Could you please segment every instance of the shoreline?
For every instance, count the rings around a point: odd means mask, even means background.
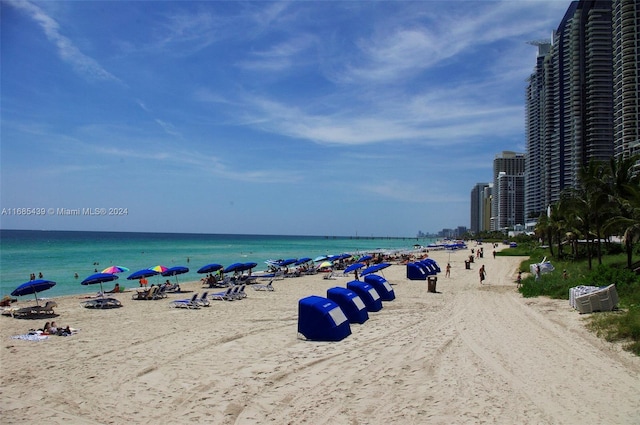
[[[158,265],[190,267],[190,272],[178,279],[195,280],[201,278],[195,271],[205,264],[218,263],[226,266],[238,262],[256,262],[259,269],[266,268],[265,261],[274,258],[286,258],[304,256],[315,258],[320,255],[338,254],[343,252],[364,253],[382,248],[389,251],[412,250],[415,240],[382,240],[326,239],[322,237],[290,236],[272,236],[258,237],[243,235],[217,235],[154,234],[107,232],[47,232],[48,236],[31,230],[28,235],[3,230],[0,257],[3,266],[0,271],[0,298],[11,293],[19,285],[28,281],[30,274],[43,274],[43,278],[57,282],[56,286],[40,295],[51,297],[85,293],[93,290],[79,285],[85,278],[111,265],[126,266],[130,271],[118,275],[121,285],[130,287],[132,282],[125,279],[134,271]]]
[[[117,294],[124,307],[106,310],[82,309],[79,298],[68,296],[57,298],[57,325],[80,329],[78,334],[36,342],[10,339],[45,322],[1,317],[2,397],[1,405],[3,422],[90,423],[162,423],[205,422],[223,424],[301,423],[440,424],[510,423],[533,424],[583,424],[585,416],[595,423],[636,424],[640,411],[640,359],[586,331],[582,317],[563,300],[525,299],[516,291],[515,270],[524,257],[499,257],[477,260],[469,271],[463,266],[470,250],[451,252],[451,279],[443,276],[449,252],[435,251],[428,253],[441,266],[436,293],[427,293],[427,282],[406,280],[406,267],[396,264],[382,271],[397,296],[361,325],[351,324],[352,334],[340,342],[308,342],[297,338],[298,300],[309,295],[325,296],[329,287],[342,286],[354,277],[325,279],[320,274],[274,281],[275,292],[247,290],[248,298],[237,301],[212,301],[210,307],[193,310],[169,308],[169,300],[188,297],[171,294],[167,300],[134,301],[128,292]],[[481,286],[477,275],[480,264],[487,265],[487,283]],[[183,283],[185,289],[203,293],[199,282]]]

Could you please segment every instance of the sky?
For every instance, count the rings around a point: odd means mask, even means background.
[[[535,64],[537,48],[527,42],[551,37],[571,1],[446,1],[1,1],[0,228],[7,229],[406,237],[470,224],[470,192],[477,183],[492,181],[492,160],[504,150],[525,152],[524,91]]]

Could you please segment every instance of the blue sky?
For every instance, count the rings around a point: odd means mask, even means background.
[[[492,159],[503,150],[524,151],[524,89],[535,64],[537,49],[526,41],[551,37],[570,1],[502,1],[330,2],[50,1],[43,2],[1,1],[1,227],[23,229],[325,235],[406,236],[469,224],[470,192],[475,184],[492,179]],[[99,215],[61,215],[57,210],[90,208]],[[45,208],[47,215],[16,215],[16,208]],[[121,215],[102,215],[102,208]]]

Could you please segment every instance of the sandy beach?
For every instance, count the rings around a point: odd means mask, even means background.
[[[1,423],[164,424],[193,423],[230,424],[564,424],[640,424],[640,359],[586,331],[583,318],[563,300],[523,299],[516,290],[515,271],[522,258],[503,257],[479,259],[466,271],[463,262],[470,251],[429,253],[444,270],[438,277],[437,293],[428,293],[427,282],[406,280],[406,266],[395,265],[383,270],[384,277],[392,284],[396,297],[362,324],[351,324],[352,335],[339,342],[314,342],[297,339],[298,300],[310,295],[326,296],[327,288],[346,285],[351,278],[324,279],[320,274],[274,281],[275,292],[247,290],[248,298],[236,301],[212,301],[211,307],[192,310],[170,308],[168,302],[191,294],[176,294],[159,301],[131,301],[131,293],[116,294],[124,306],[117,309],[100,310],[84,309],[78,296],[57,299],[56,323],[79,329],[78,333],[68,337],[54,336],[39,342],[11,339],[46,322],[1,317]],[[478,268],[483,263],[487,270],[486,285],[479,285]],[[202,293],[199,281],[181,285],[186,289]],[[450,279],[443,276],[448,257],[452,266]],[[17,305],[32,305],[34,300],[23,296]]]

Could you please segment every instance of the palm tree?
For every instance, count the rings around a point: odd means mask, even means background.
[[[593,231],[595,232],[594,237],[596,243],[598,263],[602,265],[602,258],[601,239],[605,236],[603,227],[606,220],[610,217],[613,212],[613,205],[609,196],[609,183],[611,180],[609,170],[603,162],[591,161],[585,166],[580,169],[580,193],[584,198],[585,205]]]
[[[563,241],[562,234],[566,229],[567,226],[565,214],[566,216],[566,212],[564,211],[562,203],[559,202],[550,206],[549,226],[554,234],[555,234],[555,238],[558,245],[558,259],[563,257],[562,243]],[[551,253],[553,256],[553,251],[551,248]]]
[[[581,238],[585,239],[585,245],[588,262],[588,268],[592,269],[593,250],[594,240],[596,236],[594,233],[595,227],[594,223],[596,215],[593,205],[596,204],[596,197],[593,192],[588,190],[582,184],[577,188],[569,188],[564,191],[561,201],[567,213],[567,230],[571,235],[574,245]],[[578,253],[577,247],[574,247],[574,254]]]
[[[553,250],[552,237],[552,232],[553,230],[550,224],[550,217],[544,212],[542,212],[539,217],[536,224],[535,229],[535,233],[538,238],[542,240],[543,246],[547,242],[550,248],[551,256],[554,256]]]
[[[608,193],[612,203],[615,207],[615,211],[605,224],[605,228],[618,232],[617,234],[622,236],[627,256],[627,267],[631,268],[632,263],[633,245],[640,240],[640,173],[636,167],[640,162],[640,155],[636,155],[631,157],[620,160],[612,158],[609,164],[609,171],[610,177]]]

